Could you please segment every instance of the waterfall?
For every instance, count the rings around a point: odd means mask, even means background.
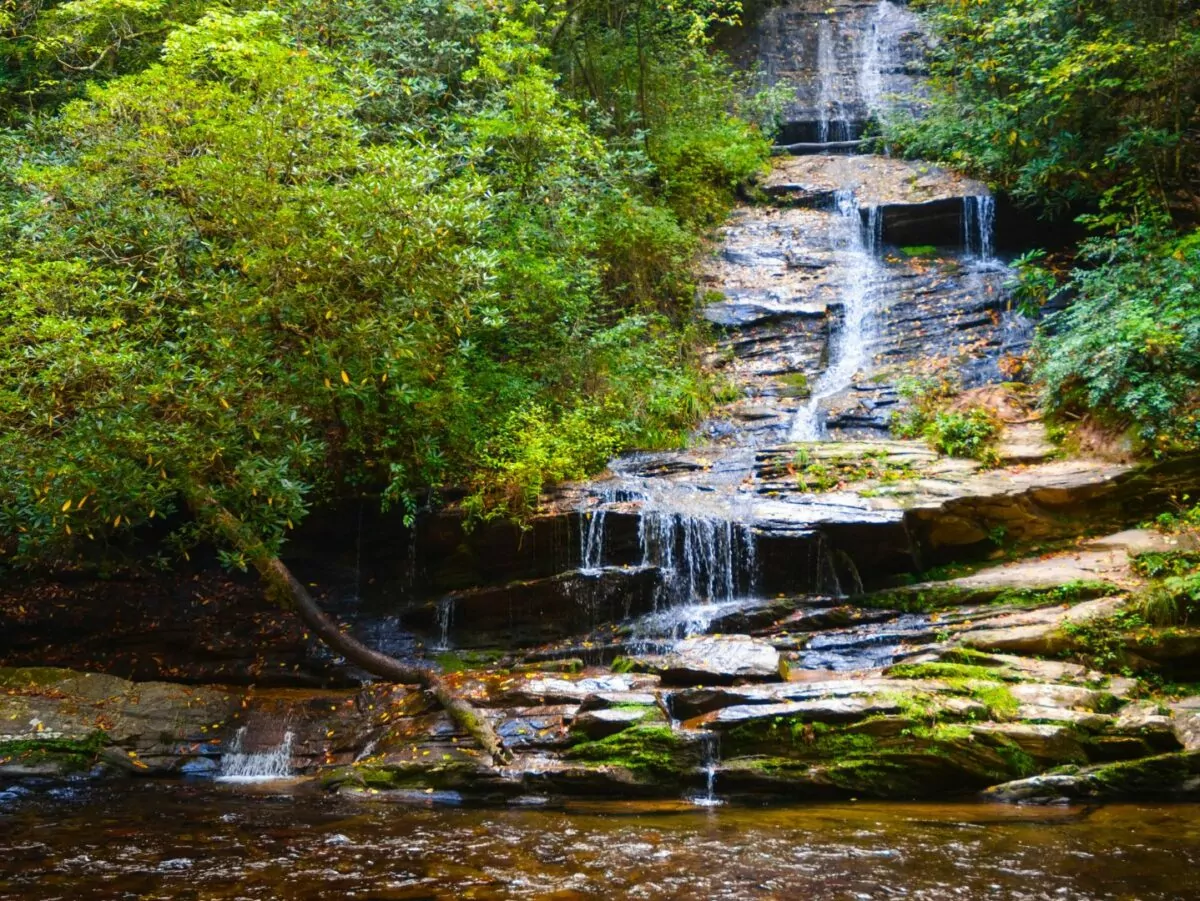
[[[742,589],[751,590],[756,557],[755,537],[749,525],[730,520],[694,516],[675,511],[644,509],[639,520],[639,535],[644,565],[657,567],[662,574],[666,605],[673,607],[695,601],[728,602],[744,595]]]
[[[849,139],[844,109],[837,83],[839,74],[836,53],[836,38],[832,24],[828,19],[822,19],[818,26],[818,42],[817,65],[818,87],[817,111],[818,115],[818,143],[825,143]]]
[[[890,112],[896,104],[896,84],[888,85],[888,78],[902,72],[904,64],[901,40],[903,35],[921,31],[921,20],[910,10],[890,0],[880,0],[864,34],[860,69],[858,75],[859,91],[868,113],[878,118]]]
[[[580,572],[589,575],[596,575],[601,571],[603,563],[605,515],[607,511],[603,507],[581,513],[580,532]]]
[[[446,595],[438,600],[436,610],[436,619],[439,629],[439,639],[438,644],[434,646],[434,650],[446,650],[450,649],[449,631],[453,621],[455,600],[453,596]]]
[[[721,806],[724,802],[716,796],[715,789],[716,779],[720,758],[719,734],[713,733],[699,733],[701,737],[703,752],[701,768],[706,778],[706,786],[703,794],[695,795],[690,798],[691,802],[697,806],[710,807]]]
[[[963,198],[963,241],[966,252],[969,256],[984,264],[995,263],[994,235],[996,206],[994,197],[990,195],[968,196]]]
[[[242,751],[248,727],[244,726],[238,729],[227,753],[222,755],[218,781],[240,783],[264,782],[289,778],[293,775],[291,768],[291,752],[294,736],[291,730],[285,731],[281,743],[268,751],[249,753]]]
[[[842,314],[830,341],[828,364],[815,383],[809,401],[797,414],[792,424],[790,439],[794,441],[812,441],[821,439],[825,433],[821,403],[850,386],[855,375],[868,360],[868,349],[878,300],[876,286],[881,273],[878,255],[882,229],[881,215],[877,207],[869,207],[865,227],[853,189],[840,189],[836,195],[837,216],[831,225],[834,248],[839,251],[845,267],[840,276],[838,299]]]

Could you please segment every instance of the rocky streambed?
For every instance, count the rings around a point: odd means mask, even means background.
[[[467,529],[453,510],[423,518],[413,531],[359,510],[330,517],[290,543],[288,564],[360,638],[394,655],[434,658],[515,753],[511,766],[493,766],[422,691],[373,683],[317,647],[294,622],[265,608],[250,587],[203,569],[153,584],[76,580],[6,588],[0,602],[0,785],[74,775],[305,780],[327,790],[366,796],[432,792],[498,802],[579,796],[715,799],[941,798],[966,795],[1017,801],[1196,797],[1200,781],[1200,628],[1151,626],[1130,600],[1143,581],[1130,565],[1136,554],[1191,549],[1185,537],[1128,529],[1200,484],[1197,460],[1133,463],[1123,455],[1066,454],[1008,382],[1021,377],[1034,325],[1009,300],[1002,237],[1012,231],[985,186],[925,164],[854,152],[869,119],[887,108],[892,87],[914,87],[920,74],[920,23],[896,3],[802,2],[773,7],[758,24],[756,51],[770,78],[795,81],[788,146],[748,202],[735,211],[705,258],[699,312],[714,329],[708,365],[730,385],[729,400],[700,425],[688,450],[621,457],[601,479],[557,488],[531,523]],[[990,404],[1001,430],[986,465],[892,436],[894,416],[922,400],[911,384],[935,377]]]
[[[1135,582],[1127,555],[1168,545],[1159,533],[1130,531],[1047,556],[993,566],[956,579],[913,585],[858,599],[804,597],[749,601],[707,609],[709,634],[651,642],[638,635],[635,624],[579,638],[570,657],[539,651],[507,655],[451,676],[517,755],[512,766],[493,767],[422,691],[402,686],[370,685],[357,689],[273,689],[131,681],[99,674],[38,667],[0,669],[0,780],[77,775],[180,777],[297,776],[341,792],[436,791],[502,803],[534,795],[721,799],[944,798],[980,792],[994,800],[1161,798],[1175,800],[1200,795],[1200,696],[1149,690],[1151,683],[1110,671],[1196,678],[1200,629],[1122,628],[1123,595]],[[263,762],[287,743],[281,767],[263,772]]]

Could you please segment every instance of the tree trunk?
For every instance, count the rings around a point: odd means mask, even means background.
[[[265,583],[273,599],[294,611],[323,642],[369,673],[397,683],[420,685],[434,696],[455,722],[467,731],[496,764],[511,763],[512,756],[484,717],[467,701],[455,693],[432,668],[415,664],[408,664],[369,648],[340,629],[337,623],[322,610],[302,583],[298,581],[282,561],[275,555],[235,517],[205,491],[188,492],[187,500],[194,514],[211,527],[235,549],[246,556]]]

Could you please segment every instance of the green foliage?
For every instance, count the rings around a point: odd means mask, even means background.
[[[1000,423],[991,411],[982,407],[955,409],[949,406],[957,392],[955,386],[936,376],[924,378],[909,377],[900,380],[897,392],[910,403],[906,409],[893,415],[890,429],[898,438],[922,438],[934,449],[943,454],[979,460],[987,465],[995,465],[997,461],[994,445],[1000,433]]]
[[[1197,412],[1200,407],[1200,231],[1182,239],[1164,239],[1143,230],[1085,244],[1082,258],[1090,267],[1076,270],[1069,284],[1077,296],[1069,308],[1051,318],[1037,348],[1040,355],[1039,373],[1045,384],[1045,399],[1050,409],[1060,412],[1090,412],[1117,426],[1132,426],[1145,445],[1156,451],[1195,447],[1200,440]]]
[[[30,123],[0,139],[0,463],[0,536],[17,559],[73,559],[83,549],[103,551],[153,520],[169,519],[173,551],[212,536],[177,514],[188,491],[205,491],[273,549],[315,503],[368,490],[412,513],[441,487],[465,489],[465,509],[475,516],[526,515],[548,482],[587,475],[623,448],[676,445],[712,400],[712,386],[698,373],[692,350],[702,337],[690,323],[699,227],[722,216],[739,184],[762,166],[769,148],[757,130],[734,116],[740,86],[707,45],[704,28],[731,13],[707,2],[633,8],[610,21],[596,8],[462,4],[451,0],[298,0],[260,11],[124,0],[84,0],[47,9],[7,7],[0,24],[18,49],[4,68],[3,115]],[[607,59],[611,77],[587,96],[572,62],[586,22],[593,69]],[[640,55],[644,71],[618,68]]]
[[[1200,10],[1181,0],[920,0],[939,38],[934,57],[935,94],[928,115],[919,120],[893,123],[890,130],[915,156],[946,161],[986,177],[1020,198],[1054,210],[1101,203],[1111,223],[1156,214],[1171,202],[1170,189],[1189,180],[1200,155],[1194,124],[1200,102]]]
[[[1110,617],[1091,619],[1081,623],[1067,623],[1062,630],[1071,640],[1073,647],[1070,654],[1080,658],[1090,666],[1104,672],[1119,672],[1125,675],[1133,675],[1126,651],[1128,646],[1146,637],[1149,624],[1134,604],[1119,611]]]
[[[1176,551],[1172,552],[1150,552],[1137,555],[1131,561],[1134,572],[1152,581],[1133,596],[1133,603],[1144,619],[1155,626],[1186,625],[1200,614],[1200,551]]]
[[[924,430],[925,437],[935,449],[950,456],[965,457],[989,463],[995,463],[995,453],[992,446],[999,433],[999,426],[994,415],[982,408],[975,408],[964,411],[950,410],[937,413]]]
[[[1091,414],[1116,429],[1131,427],[1144,446],[1157,453],[1197,447],[1200,437],[1196,421],[1200,384],[1200,305],[1200,237],[1191,232],[1200,155],[1200,9],[1183,0],[921,0],[938,35],[933,99],[923,118],[889,123],[889,136],[914,155],[943,160],[985,178],[1020,201],[1056,216],[1076,215],[1099,236],[1083,245],[1074,270],[1061,279],[1036,252],[1019,259],[1014,299],[1032,313],[1061,287],[1074,303],[1050,319],[1036,344],[1036,373],[1044,383],[1046,406],[1059,414]]]

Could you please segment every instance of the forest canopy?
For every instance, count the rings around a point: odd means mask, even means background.
[[[468,3],[455,0],[291,0],[262,7],[165,0],[75,0],[59,4],[10,2],[0,15],[7,52],[0,81],[0,519],[9,559],[68,561],[83,548],[104,548],[151,520],[172,517],[195,492],[245,525],[272,550],[315,504],[366,491],[413,514],[434,492],[456,491],[472,516],[522,513],[547,482],[587,475],[622,448],[674,445],[711,400],[713,389],[694,362],[692,263],[702,231],[722,218],[738,188],[762,169],[770,146],[758,129],[740,117],[746,86],[708,44],[710,27],[735,17],[738,5],[715,0],[679,2]],[[202,518],[176,517],[170,551],[216,536]]]

